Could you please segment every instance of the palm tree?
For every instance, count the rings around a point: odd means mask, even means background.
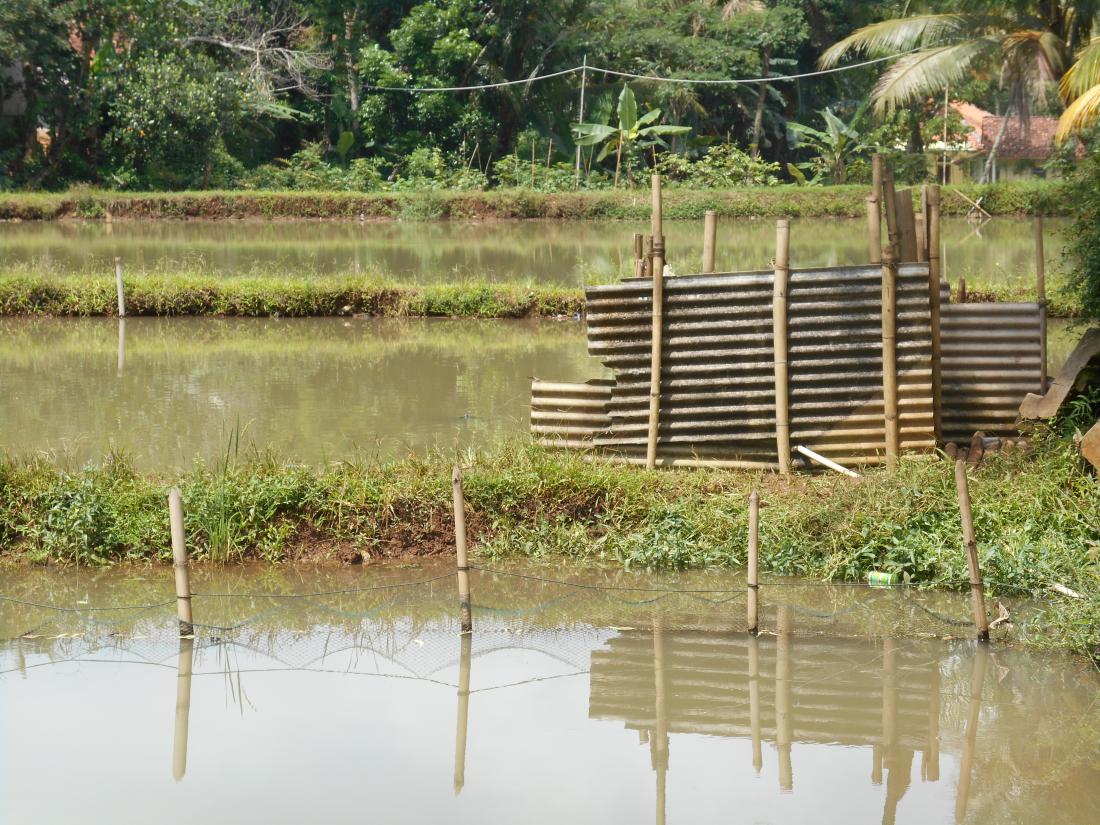
[[[1080,53],[1077,60],[1063,76],[1060,85],[1060,92],[1067,106],[1059,121],[1055,139],[1060,143],[1072,135],[1080,132],[1092,126],[1100,115],[1100,38],[1095,38]]]
[[[1048,86],[1060,78],[1077,44],[1088,39],[1097,10],[1096,0],[1011,2],[971,3],[972,10],[942,14],[918,14],[865,26],[828,49],[819,61],[822,68],[834,66],[848,53],[860,53],[875,57],[906,52],[882,75],[871,94],[875,109],[880,115],[932,95],[976,72],[998,75],[1010,93],[1001,128],[993,143],[980,181],[987,180],[1013,109],[1027,131],[1030,100],[1042,96]]]

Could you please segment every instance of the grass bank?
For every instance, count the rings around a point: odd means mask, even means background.
[[[766,572],[856,581],[872,569],[901,572],[927,586],[966,580],[952,465],[929,456],[906,457],[897,472],[873,471],[860,481],[837,476],[790,477],[731,471],[659,472],[595,463],[525,444],[513,444],[467,459],[466,483],[471,531],[479,557],[568,557],[646,568],[740,566],[745,563],[746,495],[758,487],[768,505],[762,520],[761,565]],[[313,469],[264,457],[212,467],[198,466],[179,478],[141,476],[122,457],[71,472],[39,460],[0,459],[0,552],[11,562],[104,564],[134,560],[170,560],[166,489],[180,484],[186,503],[186,527],[194,558],[219,561],[259,559],[273,562],[444,553],[452,548],[450,457],[439,455],[385,463],[353,460]],[[1092,652],[1100,642],[1100,483],[1084,469],[1069,440],[1051,433],[1036,434],[1031,451],[991,455],[972,478],[974,512],[984,574],[992,594],[1033,594],[1048,605],[1043,634],[1028,641]],[[1046,588],[1054,580],[1087,595],[1082,602],[1051,594]]]
[[[649,215],[648,191],[632,190],[548,193],[522,189],[503,189],[486,191],[336,192],[209,191],[158,193],[129,193],[80,189],[62,193],[6,193],[0,197],[0,220],[117,219],[184,219],[303,218],[397,220],[560,219],[646,219]],[[782,186],[719,190],[666,189],[664,211],[667,219],[701,219],[707,209],[715,209],[721,217],[865,217],[868,186],[856,185],[814,187]],[[1072,199],[1067,196],[1067,182],[1038,180],[1009,182],[980,186],[972,184],[946,187],[941,203],[945,214],[965,214],[970,207],[965,199],[951,193],[956,190],[973,200],[981,199],[982,206],[993,215],[1039,214],[1057,216],[1071,214]]]
[[[129,270],[124,278],[128,314],[136,316],[180,316],[301,317],[363,314],[384,317],[510,318],[572,316],[585,311],[583,288],[543,284],[469,281],[420,285],[398,282],[375,275],[336,274],[332,275],[287,274],[226,276],[207,270],[166,269],[147,271]],[[0,268],[0,316],[108,316],[117,314],[114,277],[100,272],[57,274],[28,265]],[[1034,301],[1034,286],[1023,279],[1002,281],[973,279],[967,282],[970,301]],[[1078,299],[1052,282],[1048,308],[1052,317],[1076,317],[1082,312]]]

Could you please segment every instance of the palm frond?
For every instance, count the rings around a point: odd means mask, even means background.
[[[1086,90],[1075,98],[1069,105],[1060,117],[1054,140],[1060,144],[1070,137],[1086,129],[1094,124],[1100,116],[1100,83]]]
[[[942,90],[946,84],[956,84],[969,75],[970,68],[974,63],[1000,52],[1000,41],[993,37],[972,39],[956,44],[927,49],[900,59],[884,73],[872,91],[875,112],[880,115],[886,114],[915,100],[921,99]]]
[[[848,53],[865,54],[872,57],[889,55],[902,51],[940,46],[980,36],[1006,22],[998,17],[976,14],[957,13],[922,15],[886,20],[862,28],[827,49],[819,60],[819,66],[824,69],[834,66]]]
[[[1062,78],[1059,89],[1064,100],[1069,102],[1100,83],[1100,37],[1096,37],[1080,53],[1077,60],[1069,69]]]
[[[1020,30],[1009,34],[1004,38],[1003,45],[1006,60],[1020,77],[1028,76],[1037,78],[1041,83],[1050,83],[1063,74],[1067,60],[1064,42],[1050,31]]]

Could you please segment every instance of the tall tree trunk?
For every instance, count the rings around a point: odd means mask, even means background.
[[[344,16],[345,23],[344,44],[344,53],[349,105],[352,115],[352,131],[355,135],[359,134],[358,110],[360,106],[359,91],[359,79],[355,60],[353,56],[356,12],[347,12]]]
[[[761,144],[763,137],[763,117],[768,87],[766,82],[760,84],[753,125],[753,136],[750,148],[751,157],[759,157]],[[769,60],[768,51],[763,51],[762,56],[763,76],[767,77],[769,72]]]
[[[996,154],[1006,132],[1011,115],[1012,109],[1012,101],[1011,99],[1006,107],[1003,121],[986,160],[980,180],[978,184],[985,184],[989,179],[996,156]]]
[[[619,184],[623,143],[620,137],[616,152],[616,162],[614,182],[613,186],[616,188]]]

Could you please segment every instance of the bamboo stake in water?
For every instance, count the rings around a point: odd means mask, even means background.
[[[759,521],[760,499],[758,492],[754,490],[751,494],[749,500],[749,513],[747,567],[747,623],[749,633],[755,635],[759,629],[758,606],[758,583]]]
[[[776,251],[773,279],[773,336],[774,370],[775,420],[777,459],[780,473],[789,474],[791,467],[791,456],[789,410],[788,325],[788,296],[790,227],[788,219],[777,220]]]
[[[126,312],[122,262],[120,257],[116,257],[115,261],[116,287],[117,299],[118,317],[123,318],[126,316]]]
[[[898,268],[894,248],[884,245],[882,252],[882,364],[886,461],[888,469],[896,468],[900,445],[900,437],[898,415],[898,383],[896,349],[897,276]]]
[[[1043,235],[1043,220],[1041,216],[1035,216],[1035,244],[1037,288],[1037,300],[1039,307],[1040,329],[1040,377],[1039,390],[1040,394],[1044,394],[1047,388],[1048,378],[1047,328],[1048,324],[1045,272],[1045,261]]]
[[[930,323],[932,354],[931,360],[933,407],[933,424],[935,438],[938,444],[942,437],[942,393],[941,360],[941,289],[942,273],[941,269],[940,206],[941,191],[939,185],[933,185],[927,189],[927,216],[926,223],[929,272]]]
[[[180,638],[179,643],[179,650],[177,670],[177,694],[173,749],[173,778],[179,782],[186,775],[189,731],[189,718],[193,662],[194,638]]]
[[[191,592],[189,582],[188,558],[185,541],[183,502],[179,488],[172,488],[169,493],[169,509],[175,586],[177,605],[177,614],[180,636],[193,635]]]
[[[717,213],[713,210],[706,210],[704,220],[704,231],[702,261],[702,272],[707,275],[716,272],[716,249]]]
[[[455,794],[460,793],[464,785],[465,764],[467,743],[472,641],[472,633],[462,633],[460,639],[459,676],[458,680],[455,760],[453,785]]]
[[[960,458],[955,461],[955,476],[959,501],[964,548],[967,558],[974,621],[978,640],[987,641],[989,637],[988,620],[984,600],[983,584],[980,571],[969,490],[966,463],[965,459]]]
[[[867,199],[869,258],[870,263],[881,263],[881,204],[882,182],[883,158],[879,153],[872,156],[872,193]]]
[[[472,632],[472,621],[467,551],[467,538],[465,516],[465,504],[462,475],[459,467],[455,465],[452,476],[454,520],[457,574],[460,605],[461,632],[466,633]]]

